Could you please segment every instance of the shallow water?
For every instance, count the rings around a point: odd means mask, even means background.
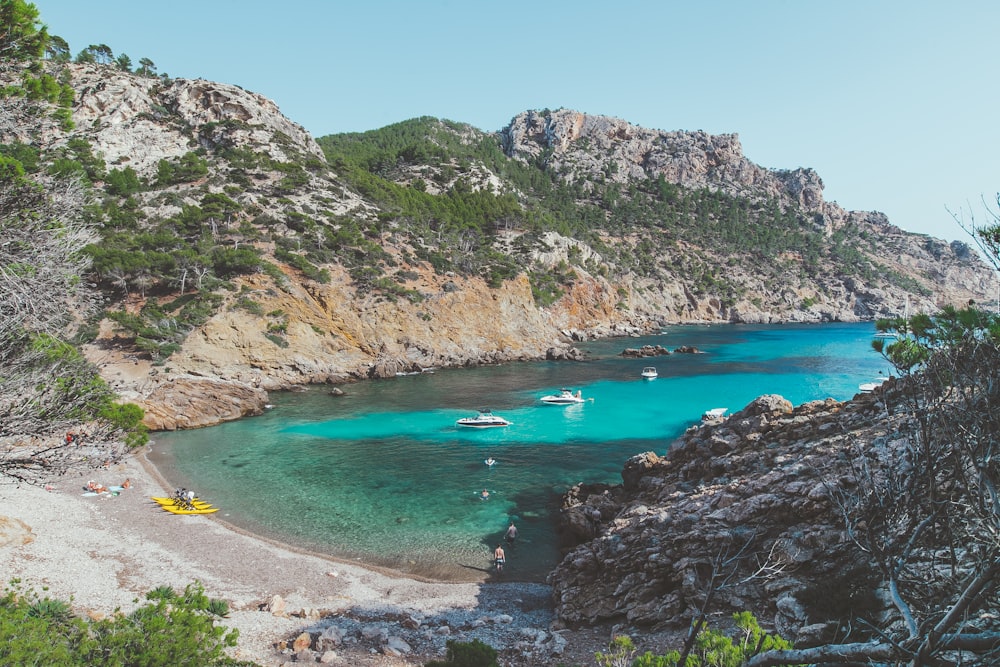
[[[154,461],[171,484],[197,489],[200,496],[222,508],[220,517],[238,526],[311,550],[441,579],[474,579],[488,569],[490,554],[511,519],[519,527],[519,539],[509,551],[505,579],[541,580],[559,559],[553,525],[562,493],[577,482],[617,482],[628,457],[647,450],[663,454],[671,442],[710,408],[726,407],[735,412],[761,394],[778,393],[796,404],[829,397],[844,400],[857,393],[858,385],[888,371],[887,363],[869,347],[874,329],[871,324],[831,325],[672,327],[659,336],[598,341],[578,345],[591,359],[586,362],[535,362],[442,371],[343,386],[346,396],[331,396],[327,387],[271,395],[274,408],[262,416],[193,431],[155,434]],[[658,343],[670,349],[692,344],[705,354],[678,354],[652,359],[621,358],[623,348]],[[454,421],[486,407],[513,422],[509,427],[480,430],[457,427]],[[537,399],[562,387],[581,389],[587,403],[565,407],[544,405]],[[643,381],[638,374],[646,364],[658,367],[659,379]],[[491,496],[484,502],[478,498],[484,487]],[[492,468],[483,463],[488,456],[498,460]]]

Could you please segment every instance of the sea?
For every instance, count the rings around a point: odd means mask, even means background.
[[[658,335],[597,340],[577,344],[587,361],[536,361],[453,369],[341,385],[344,395],[331,395],[331,386],[310,386],[306,391],[271,393],[271,407],[262,415],[202,429],[154,434],[149,457],[168,484],[195,490],[199,497],[221,508],[213,518],[301,550],[440,581],[479,581],[489,576],[491,555],[512,520],[520,533],[508,550],[504,579],[541,582],[561,558],[556,527],[562,494],[577,483],[620,483],[622,466],[633,455],[649,451],[662,455],[706,410],[723,407],[734,413],[762,394],[778,394],[795,404],[831,397],[843,401],[858,393],[858,385],[890,373],[889,365],[871,346],[875,330],[871,323],[797,325],[690,325],[665,327]],[[459,418],[472,416],[486,408],[512,422],[504,428],[470,429],[455,425]],[[642,358],[623,357],[623,350],[645,345],[696,347],[699,352]],[[585,403],[554,407],[538,400],[563,388],[582,391]],[[656,366],[659,376],[653,381],[639,377],[643,366]]]

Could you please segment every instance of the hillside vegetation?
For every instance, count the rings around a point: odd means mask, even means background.
[[[499,132],[484,132],[465,124],[425,117],[362,133],[313,138],[262,96],[228,84],[168,77],[146,57],[138,63],[104,45],[89,45],[72,58],[69,45],[32,23],[35,52],[3,63],[4,122],[0,129],[0,158],[18,178],[81,183],[88,201],[75,212],[95,241],[83,248],[78,273],[103,309],[77,312],[75,331],[86,355],[123,376],[116,389],[145,408],[152,428],[200,425],[255,412],[264,400],[244,390],[394,374],[428,367],[557,356],[576,338],[637,333],[675,322],[853,321],[899,314],[908,301],[915,312],[987,298],[991,273],[967,245],[906,233],[876,212],[848,212],[822,198],[822,182],[812,170],[769,170],[747,160],[736,136],[650,130],[617,119],[560,109],[522,112]],[[222,418],[219,407],[189,405],[191,400],[236,393],[239,409]],[[114,366],[131,358],[140,363],[138,380]],[[163,381],[198,377],[169,391]],[[179,423],[177,413],[196,416]]]

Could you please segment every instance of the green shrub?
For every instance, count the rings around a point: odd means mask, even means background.
[[[694,645],[683,666],[679,665],[682,654],[674,649],[660,656],[647,652],[633,659],[636,649],[630,637],[623,635],[616,636],[611,643],[608,653],[598,652],[595,657],[599,667],[740,667],[757,654],[772,650],[792,649],[792,644],[778,636],[766,633],[760,626],[756,618],[748,611],[732,614],[738,632],[736,637],[732,638],[721,632],[703,626],[696,637]]]
[[[497,667],[497,651],[477,638],[471,642],[461,642],[454,640],[448,640],[446,644],[446,659],[442,661],[429,661],[424,667]]]
[[[58,665],[62,667],[84,667],[92,665],[141,665],[145,667],[176,667],[181,664],[214,667],[241,665],[250,666],[255,663],[234,661],[225,655],[225,649],[237,645],[238,631],[215,625],[216,620],[229,612],[225,601],[209,599],[199,583],[190,585],[179,595],[166,585],[146,594],[147,604],[126,615],[118,613],[96,622],[74,617],[67,602],[46,598],[40,599],[34,591],[21,589],[18,580],[13,580],[0,598],[0,665]]]

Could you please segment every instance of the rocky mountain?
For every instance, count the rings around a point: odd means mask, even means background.
[[[853,321],[900,314],[907,300],[913,312],[987,298],[993,275],[968,246],[904,232],[877,212],[850,212],[822,199],[822,180],[811,170],[780,171],[755,165],[744,156],[737,136],[650,130],[616,119],[564,110],[523,112],[498,134],[439,119],[416,119],[368,133],[315,138],[282,115],[273,101],[235,86],[199,80],[146,77],[97,64],[50,64],[75,90],[71,130],[22,107],[0,127],[0,144],[37,149],[40,168],[80,172],[94,185],[95,204],[88,212],[104,238],[93,248],[92,282],[109,300],[104,323],[84,323],[91,338],[85,349],[125,397],[146,407],[153,429],[197,426],[262,410],[267,391],[307,383],[390,376],[432,366],[474,364],[565,355],[574,339],[639,333],[673,322]]]

